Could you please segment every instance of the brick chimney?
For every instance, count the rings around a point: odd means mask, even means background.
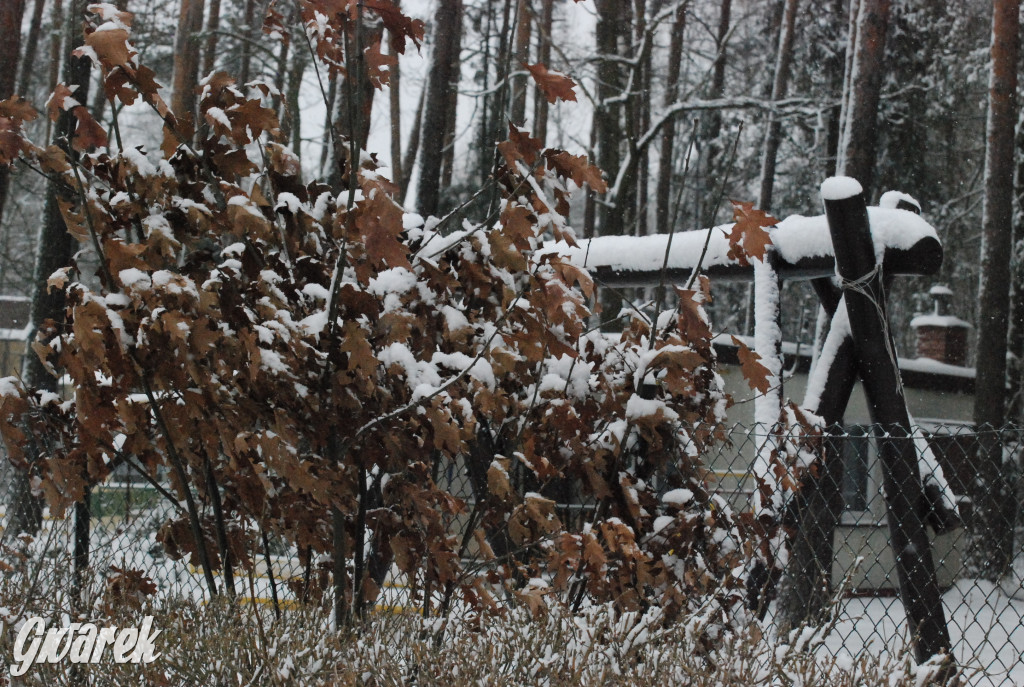
[[[967,337],[970,324],[948,313],[949,303],[954,293],[945,285],[934,285],[928,293],[934,299],[933,313],[919,316],[912,319],[910,326],[916,330],[917,340],[917,357],[932,359],[949,365],[965,366],[967,357]]]

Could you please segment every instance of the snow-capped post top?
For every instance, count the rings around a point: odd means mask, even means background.
[[[863,193],[863,188],[859,182],[851,177],[841,176],[835,176],[827,179],[821,184],[820,191],[823,201],[836,201],[854,197]]]
[[[879,207],[890,209],[900,209],[909,211],[919,215],[921,214],[921,205],[913,196],[899,191],[891,190],[882,194],[879,200]]]

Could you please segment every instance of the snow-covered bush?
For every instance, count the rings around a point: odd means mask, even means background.
[[[652,323],[638,312],[616,339],[590,330],[594,285],[586,271],[542,247],[547,239],[574,243],[567,198],[583,184],[603,188],[602,174],[582,157],[549,148],[512,126],[500,149],[491,215],[476,223],[454,214],[425,219],[402,210],[374,156],[337,137],[342,188],[301,179],[295,155],[277,141],[279,94],[266,82],[239,83],[223,72],[204,79],[195,124],[187,113],[172,113],[129,40],[130,14],[97,4],[82,52],[101,66],[107,96],[117,103],[147,102],[163,121],[163,143],[152,149],[123,148],[105,134],[67,88],[60,87],[48,103],[50,116],[72,110],[79,122],[71,151],[37,146],[23,137],[20,124],[36,113],[21,100],[1,102],[0,158],[20,160],[62,180],[69,192],[63,210],[69,232],[83,245],[79,260],[50,276],[48,285],[66,297],[66,322],[41,322],[35,352],[73,391],[69,401],[3,379],[0,425],[15,464],[31,463],[51,507],[59,513],[124,464],[156,480],[166,475],[179,508],[159,536],[171,557],[187,557],[206,571],[250,569],[259,543],[251,524],[295,544],[303,557],[330,556],[339,618],[363,614],[392,563],[425,593],[495,611],[518,599],[540,615],[550,600],[613,602],[619,612],[643,613],[657,606],[663,620],[702,609],[702,642],[717,643],[739,607],[743,561],[759,544],[724,501],[709,494],[700,460],[709,443],[719,441],[726,405],[703,306],[710,298],[706,281],[676,292],[677,309]],[[301,4],[307,36],[327,72],[366,67],[377,86],[387,83],[387,66],[374,58],[345,63],[345,39],[364,21],[381,21],[391,33],[418,44],[424,27],[404,16],[390,0],[375,0],[354,16],[325,1]],[[570,530],[558,519],[552,495],[564,484],[599,504],[590,521]],[[469,500],[437,486],[439,469],[464,465],[474,492]],[[566,78],[547,72],[539,87],[564,92]],[[469,571],[461,561],[471,545],[486,563]],[[26,454],[26,436],[46,437],[46,451]],[[735,232],[736,258],[743,261],[742,232]],[[455,536],[456,520],[468,534]]]

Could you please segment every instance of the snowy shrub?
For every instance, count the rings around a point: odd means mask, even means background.
[[[602,174],[583,157],[552,149],[512,126],[493,177],[497,192],[489,216],[473,223],[457,212],[438,220],[405,213],[373,156],[338,135],[340,187],[300,179],[298,159],[277,141],[279,93],[264,81],[241,83],[215,72],[202,82],[197,117],[171,112],[129,40],[131,15],[97,4],[82,53],[99,64],[110,101],[148,103],[164,123],[159,149],[124,148],[106,135],[68,89],[60,86],[47,105],[51,118],[70,110],[79,121],[71,152],[26,141],[19,125],[36,114],[22,100],[0,102],[2,160],[16,158],[62,180],[68,190],[63,212],[69,231],[83,246],[77,261],[50,275],[48,285],[66,299],[66,323],[42,322],[33,349],[72,391],[68,400],[3,380],[0,425],[14,463],[33,470],[52,510],[62,512],[123,464],[155,481],[166,479],[177,506],[158,534],[168,554],[202,567],[211,594],[232,586],[232,572],[252,570],[261,531],[295,544],[303,561],[326,558],[339,621],[362,615],[378,596],[384,573],[393,566],[447,614],[455,600],[496,613],[519,601],[540,617],[555,599],[577,609],[585,602],[611,603],[627,624],[657,617],[660,633],[701,631],[688,638],[710,652],[736,623],[744,565],[766,533],[764,523],[739,518],[707,486],[700,458],[711,443],[725,440],[719,428],[729,401],[722,391],[704,307],[710,298],[706,279],[675,292],[676,309],[653,322],[638,311],[616,338],[591,330],[594,284],[587,272],[544,246],[546,240],[573,242],[568,196],[583,185],[603,189]],[[323,1],[301,4],[308,38],[328,73],[347,68],[345,42],[362,20],[378,20],[404,41],[420,42],[424,29],[387,0],[378,0],[354,17]],[[557,517],[554,499],[567,489],[598,504],[589,521],[570,529]],[[750,220],[733,230],[734,260],[763,251],[766,234]],[[439,487],[438,474],[452,465],[469,475],[471,498]],[[603,662],[608,671],[632,669],[642,651],[619,647],[628,657]],[[359,60],[379,87],[389,75],[377,60]],[[539,87],[564,92],[567,79],[550,72]],[[470,569],[462,561],[471,547],[484,561]],[[568,632],[574,620],[555,614],[557,633]],[[687,621],[672,631],[659,624],[682,614]]]
[[[99,625],[136,626],[144,615],[153,615],[152,627],[161,631],[155,642],[161,654],[152,664],[98,664],[79,666],[76,675],[67,663],[36,665],[19,683],[25,685],[71,685],[83,679],[96,686],[138,684],[307,687],[317,685],[411,685],[446,687],[453,684],[562,687],[619,685],[641,687],[680,684],[702,687],[918,687],[937,671],[934,666],[915,667],[905,652],[893,651],[896,658],[881,660],[867,653],[855,659],[839,658],[815,650],[824,633],[802,627],[784,640],[770,636],[755,624],[738,630],[716,647],[708,647],[701,637],[699,613],[688,623],[666,623],[663,610],[619,613],[610,605],[593,606],[573,615],[556,609],[540,622],[524,609],[499,617],[441,621],[408,614],[371,613],[357,632],[323,633],[327,612],[311,607],[288,610],[277,620],[268,608],[220,600],[204,605],[170,602],[159,608],[124,609],[110,614],[89,616]],[[6,677],[14,631],[0,638],[0,671]],[[52,624],[66,623],[68,618],[52,617]]]

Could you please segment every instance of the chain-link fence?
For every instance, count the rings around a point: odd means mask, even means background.
[[[789,548],[779,569],[748,576],[750,606],[770,629],[791,628],[807,622],[831,627],[824,649],[853,660],[863,652],[885,655],[910,645],[911,639],[900,593],[899,556],[892,550],[886,491],[886,443],[894,439],[874,426],[849,426],[827,438],[826,465],[813,465],[779,517],[788,534]],[[928,526],[932,558],[953,656],[978,685],[1024,684],[1024,484],[1021,467],[1024,444],[1017,428],[978,432],[965,424],[921,423],[919,435],[907,439],[921,468],[924,497],[919,515]],[[210,596],[202,569],[168,555],[158,533],[177,507],[159,487],[130,472],[118,470],[107,483],[93,488],[90,499],[89,577],[76,583],[91,586],[98,597],[113,585],[146,585],[146,593],[201,600]],[[75,514],[55,519],[44,508],[29,535],[16,535],[15,518],[26,514],[14,498],[21,492],[16,473],[7,465],[3,474],[2,562],[7,568],[19,561],[42,561],[45,572],[24,577],[25,594],[58,594],[74,588]],[[237,595],[283,608],[329,589],[330,563],[253,530],[245,556],[251,563],[226,581],[222,570],[215,575],[220,589],[231,586]],[[702,458],[709,486],[738,512],[748,508],[758,483],[751,467],[768,433],[734,425],[714,452]],[[558,518],[572,532],[595,518],[595,504],[584,499],[569,484],[545,494],[558,502]],[[463,465],[438,465],[434,481],[472,507],[475,492]],[[400,575],[386,577],[379,603],[388,607],[415,603]],[[462,537],[468,517],[452,519],[452,535]],[[474,557],[476,549],[469,545],[465,555]]]

